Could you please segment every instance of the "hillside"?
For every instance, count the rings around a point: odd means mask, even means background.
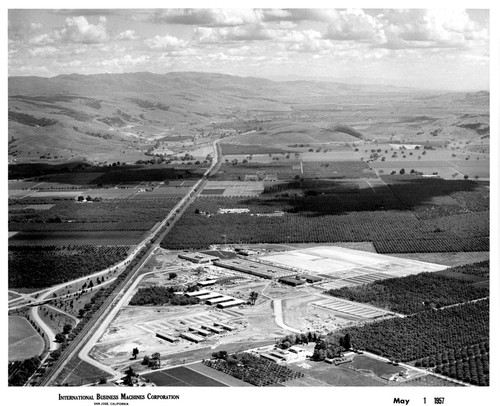
[[[213,131],[215,124],[223,124],[226,129],[243,131],[251,129],[239,124],[250,121],[266,122],[262,130],[244,138],[245,143],[258,144],[357,142],[365,136],[383,135],[391,123],[401,123],[399,118],[413,115],[430,116],[432,120],[445,120],[441,126],[449,126],[441,134],[458,135],[463,138],[474,136],[478,139],[489,137],[489,123],[486,115],[490,95],[484,91],[474,94],[438,94],[388,86],[356,85],[309,81],[275,82],[267,79],[249,78],[210,73],[176,72],[162,74],[140,73],[83,75],[78,74],[62,75],[51,78],[31,77],[9,77],[9,162],[75,160],[83,158],[98,162],[115,161],[133,162],[147,157],[148,152],[157,148],[156,140],[169,140],[161,146],[172,154],[183,154],[201,146],[208,146],[222,135]],[[450,112],[450,106],[443,117],[443,104],[445,100],[456,111]],[[478,123],[477,116],[484,114]]]

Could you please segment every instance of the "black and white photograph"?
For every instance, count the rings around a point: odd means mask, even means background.
[[[4,321],[9,371],[3,379],[8,397],[23,395],[32,403],[94,405],[144,405],[148,402],[231,405],[259,402],[301,404],[312,400],[355,405],[436,405],[489,404],[498,376],[497,349],[490,349],[498,322],[498,213],[490,213],[490,206],[498,207],[498,43],[493,2],[363,4],[299,2],[240,3],[210,2],[193,7],[181,2],[105,3],[9,3],[3,13],[7,23],[4,122],[8,140],[3,176],[6,195],[4,242],[8,311]]]

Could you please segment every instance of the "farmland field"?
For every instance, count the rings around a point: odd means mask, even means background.
[[[445,271],[432,273],[424,272],[399,278],[380,280],[358,286],[344,287],[340,289],[328,290],[328,294],[351,301],[371,304],[378,307],[405,314],[410,314],[436,307],[438,308],[459,303],[464,303],[489,296],[488,290],[476,287],[473,283],[478,281],[471,278],[451,278],[446,276],[453,274],[453,269],[462,269],[462,267],[449,269]],[[474,269],[474,264],[467,266]],[[479,278],[482,282],[485,278]]]
[[[10,246],[8,258],[9,272],[9,288],[41,288],[67,281],[102,270],[126,258],[129,247],[125,246],[68,245],[54,246]],[[47,273],[47,269],[52,270]]]
[[[193,370],[188,367],[176,367],[174,368],[168,369],[143,375],[144,377],[149,379],[158,386],[167,386],[181,387],[185,386],[206,387],[222,387],[229,386],[224,383]]]
[[[30,358],[41,354],[44,348],[44,341],[27,320],[23,317],[11,316],[8,318],[9,324],[8,328],[9,338],[8,361],[18,361]]]
[[[121,231],[50,231],[46,232],[22,231],[9,239],[9,246],[27,246],[31,245],[38,246],[55,246],[78,245],[87,245],[91,244],[96,245],[131,246],[139,243],[145,232],[139,231],[129,231],[125,233]]]
[[[191,248],[199,249],[223,242],[221,236],[225,235],[228,243],[279,243],[372,242],[378,253],[444,252],[487,251],[489,247],[489,233],[488,190],[481,185],[468,181],[448,181],[440,179],[429,180],[410,176],[396,176],[383,179],[360,187],[360,183],[305,180],[301,182],[266,186],[263,195],[249,198],[199,197],[193,205],[201,212],[212,213],[211,217],[197,214],[193,211],[188,210],[175,226],[169,239],[163,243],[166,248],[178,249]],[[220,208],[246,208],[250,213],[234,214],[217,214]],[[261,214],[278,212],[285,215],[270,217]],[[471,212],[468,207],[479,211]]]

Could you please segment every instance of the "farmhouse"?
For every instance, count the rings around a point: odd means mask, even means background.
[[[396,377],[392,374],[385,374],[380,376],[383,380],[390,381],[395,381],[396,379]]]
[[[218,213],[221,214],[237,214],[248,213],[251,211],[247,208],[229,208],[227,209],[219,208]]]
[[[267,174],[264,178],[263,180],[265,181],[272,182],[278,181],[278,174]]]

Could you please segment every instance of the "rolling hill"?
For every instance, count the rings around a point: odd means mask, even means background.
[[[196,72],[174,72],[161,75],[143,72],[139,73],[84,75],[77,74],[63,75],[50,78],[34,77],[10,77],[8,82],[9,94],[9,162],[24,162],[44,160],[80,160],[84,158],[95,161],[120,160],[130,162],[144,158],[146,153],[159,139],[192,140],[214,123],[226,123],[226,128],[239,121],[250,120],[278,121],[265,126],[264,130],[245,137],[245,143],[290,143],[355,142],[363,138],[366,118],[404,104],[405,99],[417,98],[424,104],[440,104],[446,99],[469,106],[487,103],[488,93],[445,95],[422,92],[389,86],[356,85],[309,81],[276,82],[265,79]],[[486,131],[486,121],[476,128],[473,116],[449,122],[462,132]],[[406,116],[413,110],[400,112]],[[321,121],[323,125],[312,124]]]

